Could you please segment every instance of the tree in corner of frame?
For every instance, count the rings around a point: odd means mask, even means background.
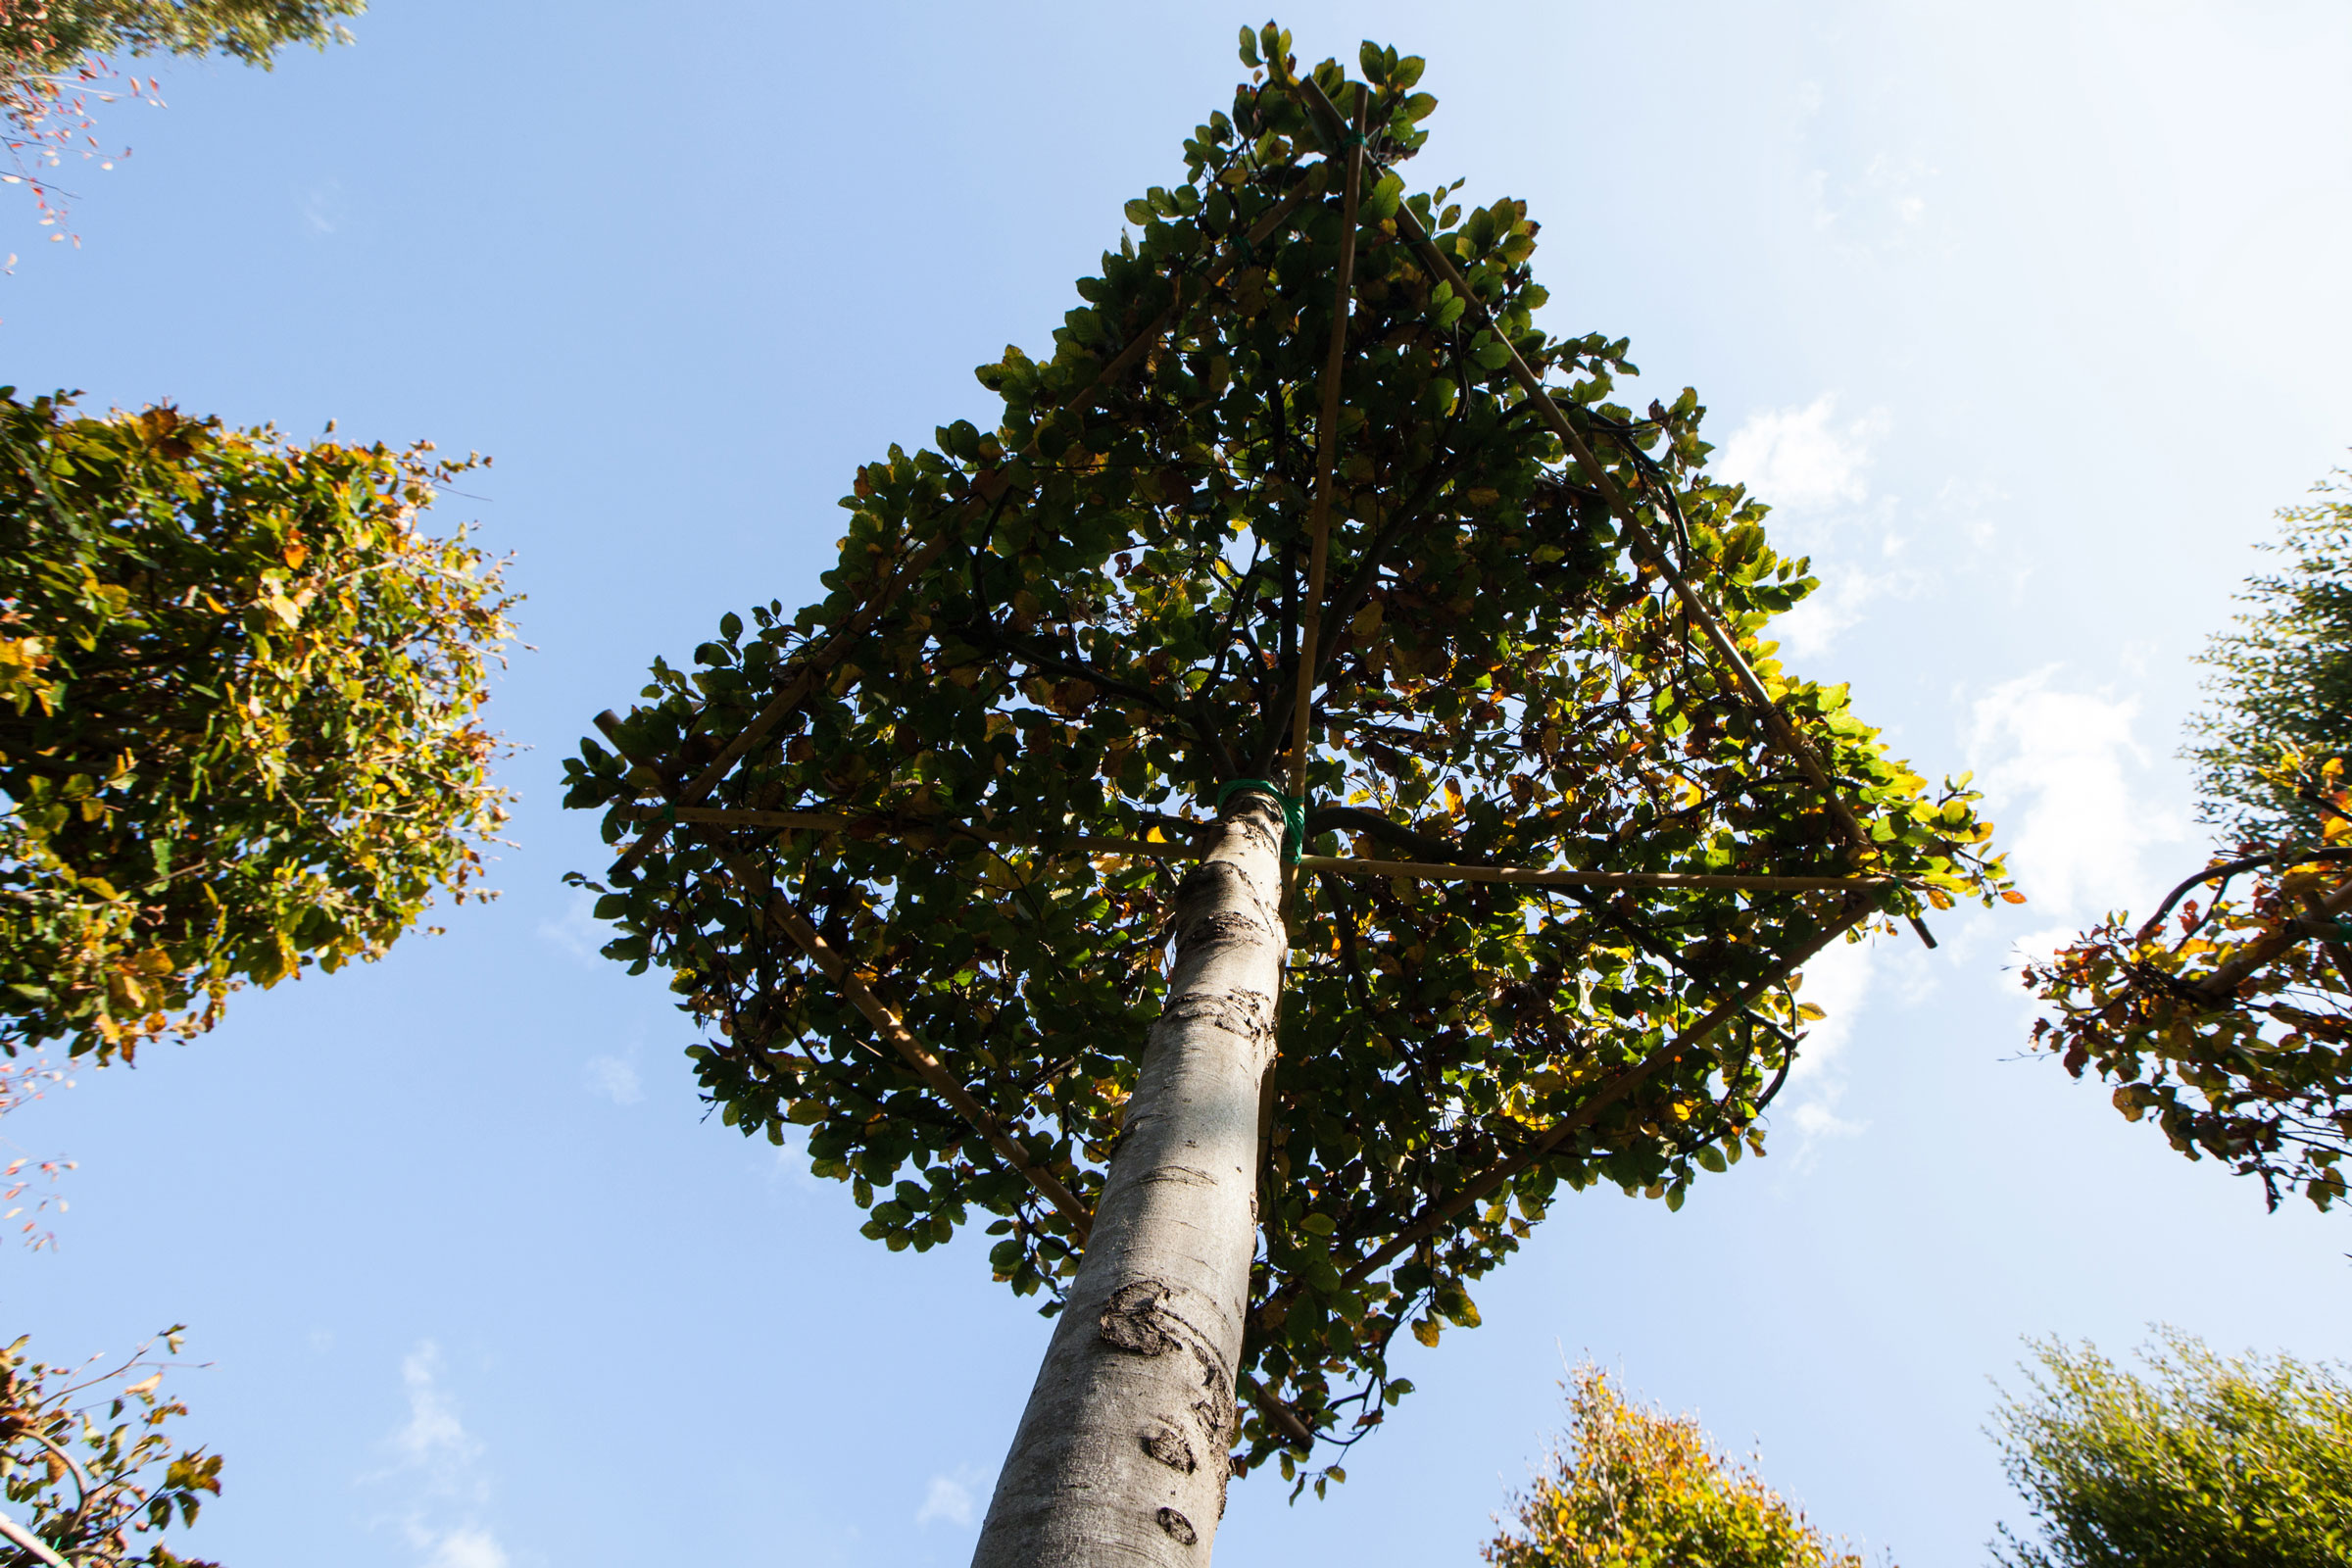
[[[1832,941],[2006,886],[1965,788],[1928,789],[1829,688],[1784,671],[1758,631],[1813,586],[1765,543],[1762,506],[1706,474],[1695,393],[1638,413],[1610,402],[1628,345],[1536,329],[1535,226],[1521,203],[1408,192],[1398,169],[1425,141],[1421,62],[1367,43],[1356,81],[1331,61],[1302,75],[1275,28],[1242,38],[1250,79],[1185,143],[1183,182],[1147,192],[1040,362],[1013,348],[978,375],[1004,403],[994,430],[961,422],[858,469],[825,601],[727,614],[686,670],[657,660],[644,699],[570,764],[570,805],[600,808],[621,858],[597,886],[614,958],[662,968],[708,1036],[689,1054],[725,1122],[775,1140],[803,1125],[816,1172],[852,1182],[872,1239],[923,1250],[982,1222],[996,1275],[1060,1316],[981,1533],[981,1564],[1205,1561],[1230,1476],[1269,1464],[1319,1493],[1409,1387],[1389,1373],[1391,1346],[1479,1322],[1469,1287],[1510,1253],[1558,1194],[1605,1183],[1668,1202],[1753,1149],[1810,1017],[1795,971]]]
[[[2035,1024],[2034,1039],[2078,1078],[2094,1071],[2126,1118],[2148,1123],[2188,1158],[2212,1157],[2260,1182],[2270,1209],[2297,1192],[2323,1211],[2345,1198],[2352,1146],[2352,474],[2341,470],[2315,488],[2320,500],[2280,510],[2281,535],[2266,548],[2284,558],[2284,569],[2250,579],[2235,629],[2213,639],[2204,655],[2210,703],[2192,725],[2206,816],[2230,846],[2176,885],[2142,923],[2115,913],[2024,974],[2052,1011]]]

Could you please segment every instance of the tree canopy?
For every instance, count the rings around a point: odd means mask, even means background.
[[[2352,762],[2352,499],[2329,499],[2281,511],[2282,537],[2266,547],[2289,559],[2286,571],[2252,578],[2237,628],[2215,638],[2206,652],[2211,703],[2192,724],[2206,818],[2234,839],[2172,890],[2145,922],[2116,913],[2025,974],[2052,1009],[2034,1036],[2078,1078],[2091,1070],[2112,1084],[2115,1106],[2134,1122],[2148,1116],[2175,1148],[2193,1158],[2210,1155],[2262,1182],[2270,1207],[2296,1191],[2324,1209],[2347,1192],[2342,1161],[2352,1152],[2352,803],[2346,770]],[[2341,472],[2317,488],[2323,497],[2345,498],[2348,479]],[[2249,891],[2232,899],[2230,885],[2242,877]]]
[[[1751,1469],[1714,1450],[1694,1417],[1677,1417],[1630,1398],[1589,1361],[1577,1369],[1569,1389],[1570,1426],[1565,1446],[1554,1449],[1530,1488],[1514,1499],[1510,1519],[1484,1547],[1483,1559],[1501,1568],[1656,1568],[1660,1565],[1703,1565],[1707,1568],[1862,1568],[1862,1558],[1834,1544]]]
[[[488,776],[497,744],[479,721],[489,667],[510,631],[500,572],[463,534],[435,538],[416,523],[438,487],[473,464],[326,439],[305,445],[159,408],[99,417],[75,415],[65,395],[22,403],[0,388],[0,1052],[61,1039],[103,1059],[161,1036],[209,1029],[233,988],[380,955],[441,888],[464,898],[508,799]]]
[[[2004,1397],[1994,1431],[2008,1475],[2030,1508],[2037,1538],[2023,1539],[2004,1526],[1993,1550],[2004,1568],[2336,1568],[2352,1558],[2352,1388],[2342,1368],[2255,1355],[2223,1358],[2188,1335],[2166,1329],[2143,1354],[2145,1373],[2120,1367],[2089,1346],[2037,1341],[2026,1394]]]
[[[15,74],[70,71],[86,56],[206,55],[218,52],[268,70],[277,50],[293,43],[320,47],[351,38],[336,19],[363,14],[367,0],[50,0],[44,4],[11,7],[0,19],[0,57]]]
[[[109,1568],[216,1568],[173,1553],[158,1537],[172,1525],[193,1525],[206,1495],[220,1493],[221,1456],[180,1446],[167,1424],[188,1413],[185,1404],[160,1391],[183,1343],[181,1328],[166,1329],[113,1367],[52,1365],[30,1358],[26,1336],[0,1349],[0,1494],[11,1506],[0,1510],[0,1564],[16,1568],[70,1562]],[[165,1342],[166,1357],[150,1356],[156,1340]]]
[[[268,70],[280,48],[302,43],[320,48],[352,38],[337,19],[364,13],[367,0],[35,0],[0,6],[0,140],[52,226],[60,215],[42,168],[55,166],[79,141],[84,159],[99,156],[89,100],[151,94],[155,84],[121,75],[117,58],[220,54]]]
[[[1697,393],[1623,407],[1627,342],[1539,326],[1538,227],[1523,202],[1406,185],[1432,109],[1418,59],[1365,44],[1356,80],[1330,60],[1303,74],[1272,26],[1243,38],[1250,78],[1184,142],[1181,177],[1126,204],[1127,228],[1038,358],[1014,347],[976,373],[1003,404],[987,429],[963,420],[858,467],[823,601],[728,612],[684,667],[657,659],[641,701],[569,762],[569,805],[599,808],[623,859],[596,884],[616,959],[662,969],[706,1036],[688,1054],[724,1122],[777,1143],[803,1136],[815,1172],[850,1182],[873,1239],[921,1250],[985,1222],[996,1275],[1021,1294],[1054,1293],[1072,1271],[1163,995],[1164,914],[1196,834],[1234,788],[1288,796],[1291,945],[1263,1129],[1262,1252],[1250,1286],[1248,1463],[1363,1435],[1408,1386],[1387,1372],[1392,1339],[1479,1321],[1467,1287],[1509,1254],[1559,1191],[1605,1183],[1680,1205],[1694,1179],[1755,1151],[1810,1017],[1791,970],[1840,934],[2006,887],[1964,780],[1931,788],[1850,710],[1847,691],[1786,670],[1762,629],[1814,586],[1804,564],[1770,548],[1760,502],[1708,473]],[[1356,145],[1366,153],[1353,226],[1342,172]]]

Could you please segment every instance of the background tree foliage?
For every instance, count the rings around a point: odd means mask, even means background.
[[[322,48],[333,42],[350,42],[350,34],[335,19],[363,14],[366,0],[20,0],[0,14],[0,51],[12,71],[53,73],[70,70],[85,56],[207,55],[217,52],[268,70],[275,51],[292,43]]]
[[[20,1338],[0,1351],[0,1568],[27,1568],[64,1563],[119,1568],[216,1568],[175,1554],[154,1538],[174,1523],[193,1524],[206,1494],[219,1494],[221,1457],[179,1447],[165,1424],[188,1413],[184,1404],[160,1393],[170,1362],[149,1357],[154,1340],[109,1370],[44,1364],[26,1355],[27,1339]],[[181,1349],[181,1329],[174,1327],[157,1336],[174,1358]]]
[[[269,70],[277,50],[293,43],[323,47],[352,38],[336,19],[364,13],[366,0],[0,0],[0,138],[44,214],[43,224],[53,226],[60,214],[44,170],[57,167],[68,149],[87,159],[100,155],[89,101],[112,102],[118,95],[152,96],[156,83],[121,75],[116,60],[166,54],[201,56],[218,53]]]
[[[2337,470],[2313,488],[2321,500],[2279,510],[2280,537],[2259,547],[2284,561],[2283,569],[2250,579],[2235,630],[2215,637],[2202,656],[2211,702],[2189,726],[2199,741],[2185,753],[2199,767],[2204,819],[2222,826],[2230,843],[2267,844],[2319,840],[2335,809],[2315,771],[2329,759],[2352,758],[2352,470]],[[2304,765],[2280,769],[2280,760],[2290,756]]]
[[[379,956],[440,887],[463,896],[481,866],[478,845],[504,820],[506,795],[488,779],[496,743],[479,721],[488,664],[510,633],[500,571],[460,534],[436,539],[416,522],[438,486],[472,465],[325,439],[308,446],[158,408],[98,417],[74,416],[65,396],[22,403],[0,388],[0,1052],[60,1038],[103,1059],[162,1035],[209,1029],[235,986]]]
[[[2136,928],[2116,913],[2025,976],[2055,1010],[2037,1023],[2034,1038],[2079,1078],[2091,1069],[2113,1084],[2116,1107],[2135,1122],[2149,1115],[2179,1152],[2216,1157],[2262,1181],[2270,1206],[2298,1190],[2324,1210],[2347,1192],[2343,1161],[2352,1152],[2352,803],[2345,769],[2352,755],[2352,499],[2342,471],[2316,487],[2323,501],[2281,510],[2282,538],[2266,547],[2288,558],[2288,570],[2251,579],[2237,629],[2215,638],[2205,654],[2211,703],[2192,724],[2207,819],[2234,836],[2234,844],[2174,889]],[[2242,876],[2251,891],[2233,900],[2229,890]]]
[[[823,602],[728,613],[684,668],[657,659],[641,703],[569,764],[571,806],[605,808],[609,842],[651,830],[598,889],[616,959],[661,968],[709,1036],[688,1054],[725,1122],[781,1144],[797,1126],[818,1173],[850,1182],[875,1240],[924,1250],[979,1217],[997,1276],[1026,1295],[1067,1278],[1162,1001],[1163,917],[1191,838],[1234,781],[1283,776],[1308,595],[1317,442],[1334,441],[1335,486],[1306,773],[1291,848],[1391,859],[1641,873],[1880,873],[1895,881],[1815,892],[1646,886],[1537,887],[1344,874],[1310,858],[1295,888],[1278,1058],[1263,1115],[1262,1254],[1252,1280],[1245,1386],[1264,1396],[1245,1434],[1250,1461],[1362,1435],[1408,1387],[1386,1372],[1392,1339],[1479,1321],[1467,1287],[1511,1252],[1558,1193],[1606,1183],[1669,1201],[1753,1149],[1810,1017],[1786,971],[1854,924],[2001,888],[1965,782],[1931,791],[1829,687],[1783,669],[1758,631],[1814,585],[1765,541],[1762,505],[1707,473],[1695,392],[1637,412],[1612,401],[1628,346],[1597,332],[1559,338],[1535,325],[1537,224],[1512,198],[1466,206],[1392,172],[1426,140],[1420,60],[1366,44],[1360,84],[1327,61],[1305,84],[1275,28],[1244,38],[1251,77],[1184,143],[1182,180],[1146,191],[1041,360],[1014,348],[977,375],[1004,403],[991,429],[961,421],[858,469]],[[1666,573],[1703,582],[1767,689],[1867,825],[1859,848],[1709,647]],[[1315,118],[1313,92],[1362,110],[1369,145],[1339,420],[1319,428],[1342,235],[1342,130]],[[902,1057],[790,934],[801,914],[929,1052],[937,1076]],[[1549,385],[1592,456],[1572,456],[1514,378],[1515,355]],[[950,1078],[1019,1149],[1008,1159],[938,1089]],[[1024,1168],[1076,1196],[1064,1212]]]
[[[2034,1345],[2040,1370],[2028,1372],[2030,1394],[2003,1400],[1995,1432],[2010,1478],[2030,1506],[2040,1539],[2021,1542],[2005,1525],[1993,1550],[2005,1568],[2336,1568],[2352,1559],[2352,1388],[2339,1368],[2252,1355],[2225,1359],[2185,1334],[2166,1329],[2143,1354],[2146,1374],[2120,1368],[2086,1343],[2079,1348],[2054,1340]]]
[[[1504,1568],[1863,1568],[1860,1556],[1838,1548],[1752,1470],[1714,1450],[1694,1417],[1675,1417],[1628,1398],[1600,1369],[1588,1362],[1576,1369],[1569,1387],[1570,1424],[1565,1447],[1553,1449],[1534,1484],[1514,1500],[1511,1518],[1483,1548],[1484,1560]]]

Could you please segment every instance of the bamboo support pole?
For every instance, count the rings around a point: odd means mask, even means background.
[[[1330,515],[1352,288],[1364,153],[1364,132],[1371,97],[1369,89],[1358,89],[1352,136],[1348,139],[1337,277],[1317,436],[1315,489],[1311,504],[1309,567],[1298,650],[1298,676],[1292,722],[1290,796],[1302,802],[1305,796],[1311,711],[1328,565]]]
[[[775,725],[798,709],[817,683],[838,664],[897,595],[954,543],[956,531],[944,528],[941,535],[906,559],[838,633],[806,660],[793,679],[692,782],[673,795],[677,805],[698,805]],[[1185,306],[1183,274],[1177,275],[1171,304],[1060,407],[1082,412],[1147,355],[1181,320]],[[1248,253],[1287,223],[1314,189],[1301,182],[1245,233],[1242,249]],[[611,870],[615,877],[626,873],[666,836],[666,826],[641,837],[625,851]],[[1205,270],[1206,286],[1214,288],[1231,270],[1227,256]],[[1023,457],[1034,450],[1034,438]]]
[[[1900,878],[1885,875],[1831,875],[1589,871],[1304,856],[1298,864],[1302,872],[1324,871],[1348,876],[1545,886],[1642,887],[1772,891],[1833,891],[1902,885]],[[641,806],[622,809],[645,819],[718,826],[738,826],[848,834],[866,828],[905,828],[908,825],[886,818],[863,819],[831,813],[680,807],[673,809]],[[1163,859],[1193,859],[1199,853],[1190,845],[1093,835],[1050,839],[1042,835],[996,832],[959,823],[916,826],[913,831],[1098,855],[1125,855]]]
[[[782,894],[771,892],[764,910],[843,992],[875,1028],[935,1091],[1012,1167],[1072,1223],[1083,1245],[1091,1230],[1091,1215],[1058,1179],[1033,1164],[1008,1133],[914,1036],[846,960]]]
[[[1824,891],[1898,885],[1898,879],[1890,876],[1821,876],[1719,873],[1611,872],[1448,864],[1306,856],[1298,862],[1304,871],[1328,871],[1350,876],[1401,876],[1413,879],[1549,886],[1693,888],[1767,891]]]
[[[1452,261],[1441,252],[1408,204],[1398,204],[1398,230],[1421,258],[1506,351],[1509,373],[1615,512],[1635,549],[1651,562],[1725,663],[1775,742],[1816,788],[1863,863],[1877,855],[1875,840],[1838,790],[1821,759],[1786,715],[1714,612],[1641,522],[1637,509],[1547,392],[1541,379],[1494,318]],[[1343,123],[1337,110],[1311,77],[1300,77],[1298,83],[1317,113],[1334,126]],[[1936,943],[1916,916],[1911,922],[1929,947]]]

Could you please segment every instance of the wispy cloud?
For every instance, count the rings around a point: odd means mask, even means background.
[[[589,1092],[621,1106],[635,1104],[643,1099],[642,1083],[635,1064],[624,1058],[612,1055],[599,1055],[586,1062],[584,1077]]]
[[[1834,395],[1824,394],[1807,406],[1763,410],[1749,416],[1722,446],[1712,465],[1718,475],[1743,484],[1773,511],[1774,543],[1785,553],[1811,556],[1822,586],[1797,608],[1774,621],[1771,634],[1793,658],[1810,658],[1827,650],[1877,599],[1910,597],[1924,579],[1904,559],[1905,540],[1896,526],[1892,499],[1874,498],[1869,477],[1877,445],[1891,425],[1883,409],[1840,420]]]
[[[601,950],[611,934],[593,916],[595,896],[583,890],[574,889],[571,893],[564,912],[555,918],[543,919],[537,924],[536,933],[539,938],[583,963],[593,962],[601,956]]]
[[[1847,1088],[1840,1058],[1867,1004],[1876,979],[1876,949],[1872,943],[1836,943],[1805,965],[1798,1000],[1821,1007],[1826,1015],[1809,1027],[1786,1091],[1789,1120],[1796,1134],[1793,1167],[1802,1169],[1823,1140],[1859,1134],[1868,1124],[1839,1116],[1837,1108]]]
[[[396,1461],[392,1469],[369,1478],[380,1484],[398,1484],[409,1492],[397,1516],[403,1535],[417,1554],[418,1568],[508,1568],[510,1554],[479,1517],[488,1500],[488,1484],[482,1468],[483,1445],[466,1426],[455,1397],[445,1386],[442,1355],[436,1343],[424,1341],[403,1359],[401,1371],[408,1408],[407,1419],[389,1435],[388,1444]]]
[[[479,1444],[466,1432],[453,1398],[440,1385],[441,1356],[438,1345],[427,1340],[403,1359],[402,1375],[409,1405],[409,1420],[393,1434],[392,1445],[408,1465],[440,1473],[479,1454]]]
[[[431,1555],[425,1559],[423,1568],[506,1568],[511,1559],[498,1542],[486,1531],[460,1527],[431,1542]]]
[[[2188,831],[2181,817],[2149,800],[2138,782],[2150,760],[2133,733],[2139,707],[2135,697],[2062,688],[2056,664],[1994,687],[1974,703],[1969,752],[1989,810],[2001,822],[2011,869],[2032,902],[2060,916],[2085,917],[2125,904],[2143,886],[2146,849],[2182,840]]]
[[[942,1520],[960,1529],[970,1529],[977,1521],[978,1494],[982,1476],[974,1466],[958,1465],[952,1473],[933,1474],[928,1480],[924,1498],[914,1517],[915,1524],[920,1528]]]
[[[1792,512],[1813,512],[1861,504],[1870,496],[1867,475],[1875,446],[1891,422],[1884,411],[1875,410],[1852,420],[1835,423],[1836,398],[1826,392],[1807,407],[1762,411],[1749,416],[1721,447],[1711,466],[1721,476],[1744,484],[1766,504]]]

